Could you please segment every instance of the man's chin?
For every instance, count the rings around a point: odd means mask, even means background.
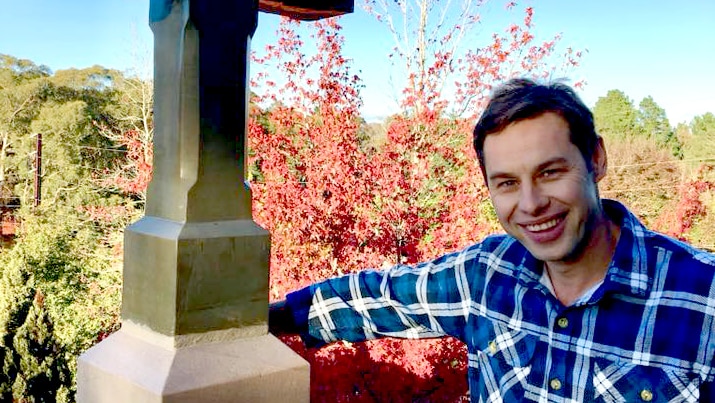
[[[552,243],[547,245],[543,244],[536,244],[532,242],[525,242],[522,240],[521,242],[532,255],[538,260],[546,262],[551,262],[564,261],[568,260],[569,254],[567,249],[558,243]]]

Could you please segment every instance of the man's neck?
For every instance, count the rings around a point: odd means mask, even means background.
[[[601,222],[594,226],[594,231],[579,257],[573,261],[545,262],[545,267],[553,288],[555,295],[565,306],[569,306],[586,292],[604,279],[613,256],[620,233],[620,227],[603,215]]]

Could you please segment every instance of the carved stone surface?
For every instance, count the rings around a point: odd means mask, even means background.
[[[122,318],[171,337],[248,326],[267,326],[269,235],[252,221],[250,192],[244,185],[244,165],[247,97],[247,58],[251,36],[256,28],[257,12],[251,2],[184,1],[178,2],[152,2],[151,27],[155,34],[155,160],[153,178],[148,190],[146,216],[126,229]],[[155,4],[172,6],[168,11]]]

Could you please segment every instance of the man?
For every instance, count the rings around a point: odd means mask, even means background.
[[[474,130],[474,145],[498,218],[508,235],[491,236],[463,250],[414,267],[397,266],[385,271],[366,271],[325,281],[288,295],[287,300],[271,306],[270,327],[274,333],[300,333],[307,344],[318,345],[338,340],[360,341],[385,336],[412,338],[452,335],[467,344],[469,385],[472,401],[497,402],[533,401],[558,402],[715,401],[711,385],[715,376],[715,256],[646,229],[623,205],[611,200],[600,200],[597,183],[606,175],[607,159],[603,141],[595,131],[591,112],[570,88],[562,84],[542,85],[518,78],[497,89]]]

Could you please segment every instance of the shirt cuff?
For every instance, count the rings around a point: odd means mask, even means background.
[[[297,291],[290,293],[286,295],[286,302],[287,308],[292,316],[296,328],[306,347],[318,347],[327,344],[323,339],[315,337],[311,335],[309,323],[309,314],[313,299],[313,286],[309,286]]]

